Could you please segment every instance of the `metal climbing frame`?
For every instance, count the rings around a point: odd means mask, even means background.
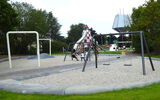
[[[41,40],[45,41],[49,41],[49,53],[51,57],[51,39],[47,39],[43,38],[45,39],[39,39],[39,41],[43,41]]]
[[[39,33],[35,31],[10,31],[8,32],[7,32],[6,36],[7,40],[7,44],[8,54],[9,63],[9,67],[12,68],[11,56],[10,49],[9,35],[10,34],[36,34],[37,44],[37,54],[38,60],[37,58],[38,62],[37,60],[38,64],[38,67],[40,67],[40,58],[39,45]]]
[[[64,62],[66,59],[66,57],[68,53],[69,49],[72,44],[76,44],[74,43],[69,43],[69,45],[66,51],[65,52]]]
[[[144,35],[142,31],[137,31],[135,32],[125,32],[115,33],[105,34],[101,34],[101,36],[114,35],[118,35],[122,34],[120,35],[129,34],[140,34],[141,45],[141,49],[142,61],[142,65],[143,75],[146,75],[145,65],[144,56],[144,45],[143,47],[144,43],[147,51],[147,54],[149,58],[151,66],[153,71],[155,71],[152,61],[149,50],[147,43],[147,42]],[[95,35],[95,37],[94,35],[90,43],[90,47],[88,51],[88,54],[86,56],[86,59],[83,66],[82,72],[86,71],[85,70],[86,65],[88,60],[88,55],[89,54],[91,49],[93,45],[93,39],[95,39],[95,44],[94,42],[95,45],[94,46],[95,50],[94,48],[95,54],[95,67],[98,68],[97,63],[97,56],[96,41],[96,36],[100,36],[99,35]]]

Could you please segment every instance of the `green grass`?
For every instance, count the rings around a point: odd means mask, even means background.
[[[160,56],[151,56],[154,58],[160,58]]]
[[[54,52],[56,53],[52,53],[52,55],[59,55],[64,54],[66,53],[60,52]]]
[[[152,58],[160,58],[160,56],[159,55],[155,56],[156,55],[151,55]],[[148,55],[146,54],[143,56],[148,57]]]
[[[65,55],[65,53],[61,52],[54,52],[56,53],[52,53],[52,55],[63,55],[61,54]],[[66,53],[69,54],[71,54],[71,52]]]
[[[99,52],[99,54],[121,54],[122,51],[108,51],[106,52]]]
[[[140,88],[128,89],[119,90],[115,91],[99,93],[95,94],[83,95],[50,95],[34,94],[23,94],[11,92],[5,91],[0,91],[0,100],[160,100],[160,83],[156,83],[158,84],[152,84],[152,85]]]

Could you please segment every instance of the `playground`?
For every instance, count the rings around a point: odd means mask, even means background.
[[[113,24],[112,29],[116,31],[115,33],[97,33],[92,27],[85,24],[80,24],[77,26],[72,25],[67,38],[61,36],[58,32],[61,26],[57,24],[57,34],[52,32],[56,31],[54,27],[51,28],[49,23],[52,16],[48,17],[46,25],[46,31],[5,31],[6,33],[2,35],[4,40],[2,48],[6,47],[6,49],[1,51],[0,54],[5,57],[0,58],[0,89],[5,90],[22,93],[27,93],[56,94],[60,95],[77,94],[87,94],[124,89],[128,89],[132,88],[148,86],[154,83],[160,83],[160,59],[152,57],[152,53],[158,54],[159,49],[154,46],[158,46],[158,42],[152,42],[146,31],[142,29],[130,30],[129,27],[132,27],[132,21],[129,15],[123,14],[116,14]],[[54,55],[52,54],[57,52],[64,53],[61,55]],[[16,55],[23,54],[20,56]]]
[[[9,68],[8,60],[4,60],[0,62],[0,66],[2,66],[0,69],[1,78],[0,84],[1,88],[12,91],[23,93],[34,93],[40,89],[39,93],[43,93],[64,94],[84,94],[101,92],[106,91],[117,90],[125,88],[129,88],[140,87],[148,85],[155,83],[160,82],[160,59],[156,58],[152,59],[156,71],[152,71],[152,69],[148,58],[145,56],[145,61],[146,75],[143,75],[142,66],[141,56],[131,54],[133,55],[128,56],[119,54],[98,54],[98,68],[96,68],[94,63],[95,59],[94,55],[91,55],[90,60],[87,64],[85,71],[86,72],[82,72],[82,68],[84,61],[80,61],[72,60],[71,59],[70,55],[67,55],[65,63],[63,60],[65,55],[55,55],[51,58],[44,58],[43,60],[41,55],[41,65],[39,68],[37,65],[37,59],[28,59],[28,57],[18,57],[20,58],[13,57],[12,64],[13,68]],[[133,66],[124,66],[124,64],[130,64]],[[76,57],[80,60],[80,55]],[[63,92],[56,92],[62,90],[63,87]],[[109,65],[105,65],[105,63],[109,63]],[[9,88],[9,84],[12,88]],[[46,88],[42,89],[42,86]],[[12,85],[16,86],[13,88]],[[48,91],[47,88],[50,88]],[[56,91],[55,89],[56,86]]]
[[[39,39],[39,33],[35,31],[11,31],[7,32],[8,59],[6,58],[0,60],[0,77],[0,87],[5,90],[8,90],[23,93],[36,93],[67,94],[87,94],[121,89],[128,88],[140,87],[152,84],[160,81],[160,68],[157,67],[160,66],[160,59],[156,58],[151,58],[148,46],[144,35],[142,31],[132,32],[126,32],[107,34],[99,35],[94,32],[94,30],[90,29],[86,24],[82,33],[82,37],[74,44],[70,51],[69,48],[65,51],[65,55],[51,55],[51,39]],[[12,57],[11,54],[9,38],[9,34],[36,34],[36,47],[37,55],[27,56],[22,56]],[[98,36],[109,36],[110,38],[114,35],[119,35],[119,34],[123,35],[127,34],[131,35],[132,34],[136,34],[140,35],[141,55],[133,54],[134,49],[130,48],[123,44],[122,46],[114,43],[110,40],[109,47],[103,47],[103,45],[99,45],[97,41]],[[39,41],[43,41],[41,40],[45,40],[49,41],[49,54],[45,53],[40,53],[40,48]],[[144,47],[146,48],[148,57],[144,57]],[[127,43],[133,43],[128,41],[127,41]],[[124,40],[119,42],[125,42]]]

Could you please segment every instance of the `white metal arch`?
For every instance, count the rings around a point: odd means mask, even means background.
[[[39,45],[39,36],[38,32],[34,31],[11,31],[7,32],[6,36],[7,40],[7,44],[8,54],[9,63],[9,67],[12,68],[11,56],[10,49],[9,35],[10,34],[36,34],[37,42],[37,51],[38,63],[38,67],[40,67],[40,58]]]
[[[38,39],[40,40],[38,41],[43,40],[49,41],[49,53],[51,57],[51,39]]]

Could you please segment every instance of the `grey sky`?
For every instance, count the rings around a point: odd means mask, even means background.
[[[32,4],[35,8],[44,9],[42,10],[52,11],[55,17],[57,17],[58,21],[62,26],[60,32],[61,32],[63,36],[67,36],[67,32],[70,28],[70,25],[73,24],[83,23],[88,25],[89,27],[93,27],[97,32],[98,33],[106,33],[115,32],[112,28],[113,23],[115,15],[119,13],[121,8],[121,13],[130,14],[132,13],[132,8],[135,7],[137,8],[140,5],[144,4],[146,0],[13,0],[11,1],[26,2]]]

